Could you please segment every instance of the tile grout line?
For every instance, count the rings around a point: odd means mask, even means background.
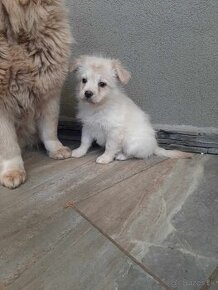
[[[204,285],[203,286],[200,290],[209,290],[213,283],[213,282],[217,283],[218,286],[218,267],[216,267],[214,271],[212,273],[208,278]],[[217,281],[213,281],[216,279],[217,277]]]
[[[163,160],[162,160],[156,163],[152,164],[148,167],[141,170],[131,175],[124,178],[123,179],[116,182],[111,185],[108,186],[87,197],[78,201],[76,201],[76,203],[80,203],[87,200],[88,199],[101,193],[121,183],[131,178],[136,176],[137,175],[147,171],[152,168],[156,166],[157,165],[161,164],[163,162],[167,160],[165,159]]]
[[[156,281],[167,290],[173,290],[166,284],[157,276],[142,263],[139,261],[126,250],[113,239],[105,232],[94,223],[81,211],[74,205],[72,205],[72,208],[82,217],[97,230],[106,238],[115,246],[126,256],[142,269],[146,274],[148,274]]]

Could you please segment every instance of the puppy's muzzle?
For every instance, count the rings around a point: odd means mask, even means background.
[[[93,95],[93,92],[91,91],[85,91],[84,96],[85,94],[86,99],[90,99]]]

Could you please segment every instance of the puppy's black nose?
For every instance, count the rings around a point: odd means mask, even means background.
[[[93,96],[93,92],[91,91],[85,91],[85,97],[88,99],[92,97]]]

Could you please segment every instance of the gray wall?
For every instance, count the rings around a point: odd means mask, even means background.
[[[73,49],[73,56],[92,53],[101,52],[110,56],[120,58],[132,73],[132,78],[126,89],[129,95],[145,110],[150,114],[153,123],[167,124],[188,125],[200,127],[218,127],[218,0],[66,0],[69,10],[73,33],[77,43]],[[72,74],[67,81],[63,94],[62,113],[65,117],[72,117],[75,109],[74,93],[75,83]]]

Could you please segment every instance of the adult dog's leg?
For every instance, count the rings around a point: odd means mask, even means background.
[[[59,99],[53,98],[51,98],[45,105],[42,109],[40,117],[38,121],[38,125],[40,136],[41,139],[44,144],[47,151],[50,157],[56,159],[63,159],[70,158],[71,156],[71,152],[72,152],[68,147],[64,147],[60,141],[58,140],[57,133],[58,122],[59,112]]]
[[[18,142],[15,127],[13,121],[8,118],[7,113],[0,111],[0,183],[4,186],[12,189],[17,187],[21,184],[26,180],[26,175],[23,162],[21,155],[21,150],[18,144]]]

